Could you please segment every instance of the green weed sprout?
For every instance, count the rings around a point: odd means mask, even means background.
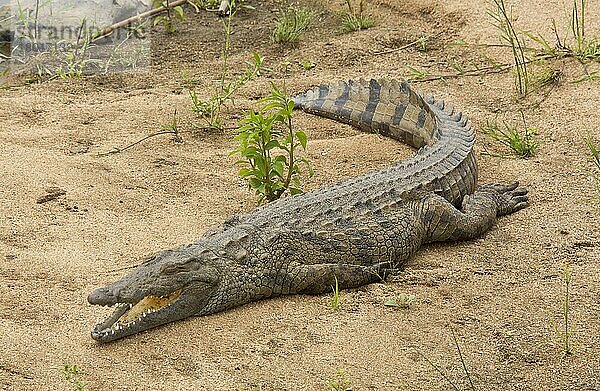
[[[384,302],[384,306],[396,308],[409,308],[414,302],[416,298],[415,295],[410,294],[400,293],[395,299],[391,299],[387,300]]]
[[[80,391],[85,391],[85,385],[80,379],[81,376],[85,374],[84,372],[75,365],[72,365],[67,362],[66,361],[60,369],[63,373],[67,381],[73,386],[75,390]]]

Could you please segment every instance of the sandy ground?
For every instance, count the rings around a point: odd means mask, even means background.
[[[469,389],[452,335],[453,329],[477,390],[600,390],[600,209],[584,137],[590,135],[600,144],[597,103],[600,99],[599,82],[571,83],[584,72],[580,64],[568,61],[551,64],[563,73],[562,81],[542,101],[543,92],[517,103],[510,73],[418,83],[417,88],[447,99],[469,116],[477,128],[490,119],[518,120],[523,107],[529,126],[538,127],[540,146],[535,157],[527,160],[494,157],[480,152],[506,153],[499,145],[480,133],[477,146],[481,182],[518,180],[530,189],[531,207],[503,219],[480,240],[427,246],[389,283],[375,284],[342,293],[341,311],[331,310],[328,296],[294,296],[258,302],[216,315],[185,320],[103,346],[92,341],[88,332],[108,311],[87,305],[86,298],[91,289],[114,281],[148,254],[197,239],[205,229],[234,213],[254,207],[254,199],[236,173],[229,151],[233,148],[232,131],[219,134],[196,130],[184,79],[199,79],[198,93],[207,97],[218,74],[222,24],[213,14],[189,11],[177,34],[168,35],[157,29],[153,35],[153,67],[127,75],[95,75],[76,80],[56,80],[0,90],[0,387],[7,390],[42,390],[73,389],[60,369],[66,361],[84,371],[80,378],[88,390],[323,390],[343,368],[353,390],[445,390],[451,387],[422,355],[445,372],[460,389]],[[373,29],[352,34],[339,34],[338,2],[311,2],[317,16],[313,28],[297,48],[281,48],[268,40],[278,2],[254,1],[255,10],[241,13],[234,23],[232,67],[240,70],[254,49],[262,54],[272,69],[243,88],[226,118],[232,125],[256,98],[266,95],[270,80],[285,81],[289,90],[296,93],[316,83],[341,78],[376,77],[401,78],[409,74],[406,65],[436,73],[453,71],[449,64],[458,62],[466,68],[485,63],[483,53],[499,61],[510,59],[508,50],[500,48],[482,50],[453,46],[454,41],[497,43],[497,33],[489,24],[485,1],[411,2],[384,0],[368,7],[380,23]],[[309,133],[309,154],[317,173],[305,185],[310,190],[410,156],[409,147],[298,112],[297,123]],[[561,29],[571,2],[527,0],[513,9],[520,27],[550,36],[550,18],[556,18]],[[561,323],[563,265],[567,261],[572,274],[570,320],[575,355],[564,358],[552,322]],[[168,124],[176,108],[184,143],[176,144],[167,136],[153,138],[123,153],[98,157],[99,153],[136,141]],[[384,307],[383,302],[402,293],[416,295],[415,304],[403,311]],[[423,34],[433,36],[427,53],[412,47],[386,54],[372,54],[408,44]],[[589,2],[588,34],[600,36],[600,4]],[[67,193],[49,202],[36,203],[53,186]],[[301,60],[312,60],[317,66],[308,72],[295,64]]]

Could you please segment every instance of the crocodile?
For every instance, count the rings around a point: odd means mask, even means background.
[[[406,143],[419,150],[413,157],[318,190],[284,198],[230,218],[193,243],[158,252],[145,260],[122,279],[93,291],[88,298],[89,304],[115,307],[113,314],[95,326],[91,333],[93,339],[103,342],[111,341],[187,317],[212,314],[254,301],[289,294],[318,294],[329,291],[336,280],[340,289],[357,287],[382,280],[391,273],[398,271],[422,245],[429,242],[466,240],[478,237],[494,225],[498,216],[506,215],[526,207],[528,203],[527,189],[515,183],[477,185],[477,169],[474,152],[475,133],[468,119],[445,102],[414,91],[407,82],[394,80],[360,80],[335,82],[317,86],[292,98],[296,107],[307,112],[350,124],[364,131],[374,132]]]

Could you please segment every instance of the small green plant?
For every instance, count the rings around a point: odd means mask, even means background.
[[[62,64],[55,69],[55,74],[64,79],[77,78],[82,76],[87,65],[90,60],[86,58],[86,54],[91,44],[91,40],[89,36],[83,36],[86,25],[86,18],[83,18],[79,27],[76,41],[64,54],[64,60]]]
[[[239,7],[236,0],[231,0],[229,4],[229,13],[224,23],[225,37],[225,41],[222,53],[222,64],[221,69],[220,82],[214,93],[208,98],[203,98],[199,97],[195,89],[190,89],[189,93],[192,101],[192,110],[204,121],[207,126],[197,126],[210,129],[222,130],[223,126],[221,116],[221,112],[223,105],[233,101],[233,97],[237,90],[259,74],[264,66],[264,58],[257,53],[253,53],[252,62],[249,62],[245,72],[236,78],[230,78],[229,71],[229,56],[231,44],[232,21]]]
[[[593,142],[590,136],[586,141],[586,144],[591,154],[592,160],[597,169],[598,173],[594,175],[594,179],[596,180],[596,187],[599,193],[600,193],[600,153],[597,147]]]
[[[419,69],[407,65],[406,67],[409,73],[407,77],[408,80],[422,80],[430,76],[430,72],[426,69],[423,68]]]
[[[344,32],[351,32],[358,31],[370,28],[374,26],[375,22],[373,18],[369,16],[364,13],[363,4],[363,0],[359,0],[358,6],[358,10],[356,10],[352,7],[351,0],[346,0],[345,4],[346,3],[348,10],[345,14],[342,20],[342,24]]]
[[[384,302],[384,306],[392,307],[397,308],[409,308],[414,302],[416,298],[416,296],[411,294],[400,293],[395,299],[391,299],[387,300]]]
[[[335,379],[327,381],[325,391],[345,391],[352,390],[352,383],[350,378],[349,378],[345,369],[342,368],[337,371]]]
[[[303,131],[294,129],[292,121],[292,113],[295,103],[281,91],[272,82],[270,95],[260,100],[264,105],[258,112],[248,112],[238,128],[238,134],[234,139],[240,144],[231,154],[238,154],[241,158],[237,163],[240,167],[239,176],[248,181],[249,187],[255,191],[259,203],[269,202],[281,197],[284,193],[288,192],[292,195],[301,193],[300,182],[300,163],[304,164],[311,176],[313,172],[310,163],[306,158],[298,158],[297,153],[299,146],[306,151],[307,143],[307,137]]]
[[[337,277],[335,277],[335,284],[336,285],[332,286],[332,291],[333,295],[331,299],[330,300],[330,305],[333,310],[338,310],[340,307],[340,302],[339,287]]]
[[[464,75],[466,71],[462,64],[460,62],[453,60],[449,60],[449,65],[452,69],[453,68],[457,75]]]
[[[259,74],[262,68],[263,70],[264,58],[257,53],[253,53],[252,62],[249,62],[247,68],[243,74],[239,75],[236,79],[222,78],[221,84],[211,96],[205,99],[199,97],[195,89],[189,91],[192,102],[192,109],[204,122],[207,126],[198,126],[196,127],[218,130],[222,130],[223,126],[221,115],[222,108],[226,104],[233,101],[233,97],[237,90]],[[223,71],[223,75],[227,72]]]
[[[570,301],[569,290],[571,282],[571,275],[568,266],[566,262],[564,266],[563,276],[563,280],[565,287],[565,294],[563,302],[562,315],[562,332],[558,326],[555,322],[551,322],[556,333],[561,340],[562,349],[565,356],[571,355],[573,353],[571,339],[572,333],[569,321],[569,309]]]
[[[162,24],[164,28],[167,33],[172,33],[176,32],[176,20],[182,21],[185,20],[185,12],[182,6],[178,6],[172,7],[169,0],[153,0],[153,4],[154,8],[163,7],[166,9],[166,13],[160,14],[153,19],[153,26],[157,26],[158,24]]]
[[[24,33],[25,37],[29,42],[28,43],[32,49],[38,49],[38,44],[37,35],[39,30],[37,29],[40,4],[40,2],[36,1],[34,11],[28,8],[24,8],[19,0],[16,1],[17,6],[16,13],[16,27],[22,27],[18,29]]]
[[[576,41],[576,52],[580,53],[585,50],[585,12],[586,0],[581,0],[579,5],[577,0],[573,0],[572,16],[571,23],[571,28],[574,37]]]
[[[171,122],[162,125],[161,128],[161,134],[169,133],[173,134],[173,141],[176,143],[180,143],[184,142],[179,131],[179,128],[177,118],[177,110],[174,110],[173,118],[172,118]]]
[[[585,21],[587,0],[573,0],[572,14],[570,26],[575,40],[575,48],[568,48],[574,52],[579,59],[596,59],[600,58],[600,41],[594,39],[588,40],[585,35]],[[566,43],[563,47],[567,48]]]
[[[280,14],[276,22],[274,30],[272,34],[272,39],[275,43],[294,44],[298,42],[302,34],[309,28],[313,18],[313,13],[309,10],[305,8],[291,7]]]
[[[586,140],[586,144],[591,153],[593,162],[596,167],[600,170],[600,153],[598,149],[590,137]]]
[[[600,59],[600,42],[596,39],[587,39],[585,32],[585,18],[586,14],[587,0],[573,0],[573,6],[571,12],[571,18],[569,22],[570,30],[574,44],[569,43],[567,38],[568,32],[561,40],[555,20],[552,20],[552,28],[555,38],[555,44],[551,44],[547,39],[540,35],[525,31],[525,35],[530,38],[541,46],[540,54],[553,58],[572,57],[579,59],[580,61],[589,60],[596,60]]]
[[[507,10],[504,0],[493,0],[494,7],[488,11],[488,15],[493,19],[493,25],[499,30],[501,42],[509,46],[511,49],[513,57],[516,88],[520,96],[526,96],[529,91],[530,82],[527,67],[528,61],[525,55],[525,50],[526,46],[523,37],[518,35],[513,25],[512,16],[512,12]]]
[[[225,6],[222,0],[189,0],[188,3],[192,5],[196,10],[196,12],[199,12],[200,8],[210,11],[221,11],[221,6]],[[234,7],[250,9],[255,9],[251,5],[247,5],[245,0],[235,0],[235,4],[231,7],[231,0],[229,0],[226,6],[229,9],[221,15],[228,15],[229,10]]]
[[[117,28],[117,24],[101,29],[87,18],[82,18],[77,26],[66,25],[61,27],[63,33],[57,33],[53,18],[47,21],[51,24],[43,27],[38,19],[39,15],[52,14],[54,1],[42,1],[28,2],[36,4],[31,8],[23,5],[17,0],[15,14],[15,31],[18,31],[19,39],[15,40],[10,52],[26,53],[25,59],[17,60],[23,64],[23,69],[30,69],[33,77],[29,78],[27,82],[40,82],[47,79],[54,79],[58,77],[66,79],[81,77],[92,70],[108,72],[110,67],[117,68],[121,70],[126,66],[134,69],[141,58],[147,58],[143,42],[138,45],[124,45],[132,35],[142,36],[141,28],[144,23],[138,15],[137,23],[126,25],[127,33],[122,42],[111,45],[110,51],[106,50],[109,45],[93,43],[99,38],[107,35],[106,31],[112,31]],[[75,31],[76,36],[72,41],[71,31]]]
[[[424,36],[419,37],[416,42],[416,48],[418,51],[425,52],[428,50],[429,44],[429,39],[427,36],[423,35]]]
[[[301,67],[305,70],[309,70],[313,69],[316,65],[315,63],[309,60],[302,60],[298,62]]]
[[[532,88],[532,90],[537,90],[549,86],[556,86],[560,81],[563,75],[561,71],[552,67],[548,63],[544,61],[539,61],[541,62],[534,63],[529,67],[530,73],[530,77],[529,77]]]
[[[482,126],[482,132],[492,139],[501,143],[510,148],[513,154],[519,157],[526,158],[532,157],[539,145],[535,139],[535,135],[538,129],[534,128],[528,127],[525,121],[524,114],[521,112],[524,128],[522,134],[518,127],[503,120],[503,125],[501,126],[495,121],[486,121],[486,125]]]
[[[60,369],[65,376],[66,380],[73,386],[75,390],[81,391],[85,391],[85,384],[80,380],[81,376],[85,375],[85,373],[75,365],[72,365],[67,362],[66,361]]]
[[[574,83],[579,83],[587,81],[595,81],[600,80],[600,74],[598,71],[594,71],[588,72],[586,71],[582,76],[571,82]]]
[[[192,3],[195,6],[202,8],[211,10],[215,10],[219,7],[220,3],[220,0],[193,0]]]

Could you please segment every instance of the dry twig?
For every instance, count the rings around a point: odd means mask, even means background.
[[[114,31],[121,28],[132,24],[138,21],[143,18],[149,17],[163,12],[167,11],[167,7],[161,6],[129,18],[119,22],[111,25],[104,28],[93,37],[92,42],[105,37],[109,35]],[[170,9],[188,2],[188,0],[177,0],[169,3],[169,7]]]
[[[418,39],[414,41],[400,47],[386,50],[383,51],[373,52],[374,55],[381,55],[401,51],[410,47],[417,45],[424,38],[428,40],[432,38],[435,38],[441,35],[441,33],[437,33],[437,34],[421,37]]]

